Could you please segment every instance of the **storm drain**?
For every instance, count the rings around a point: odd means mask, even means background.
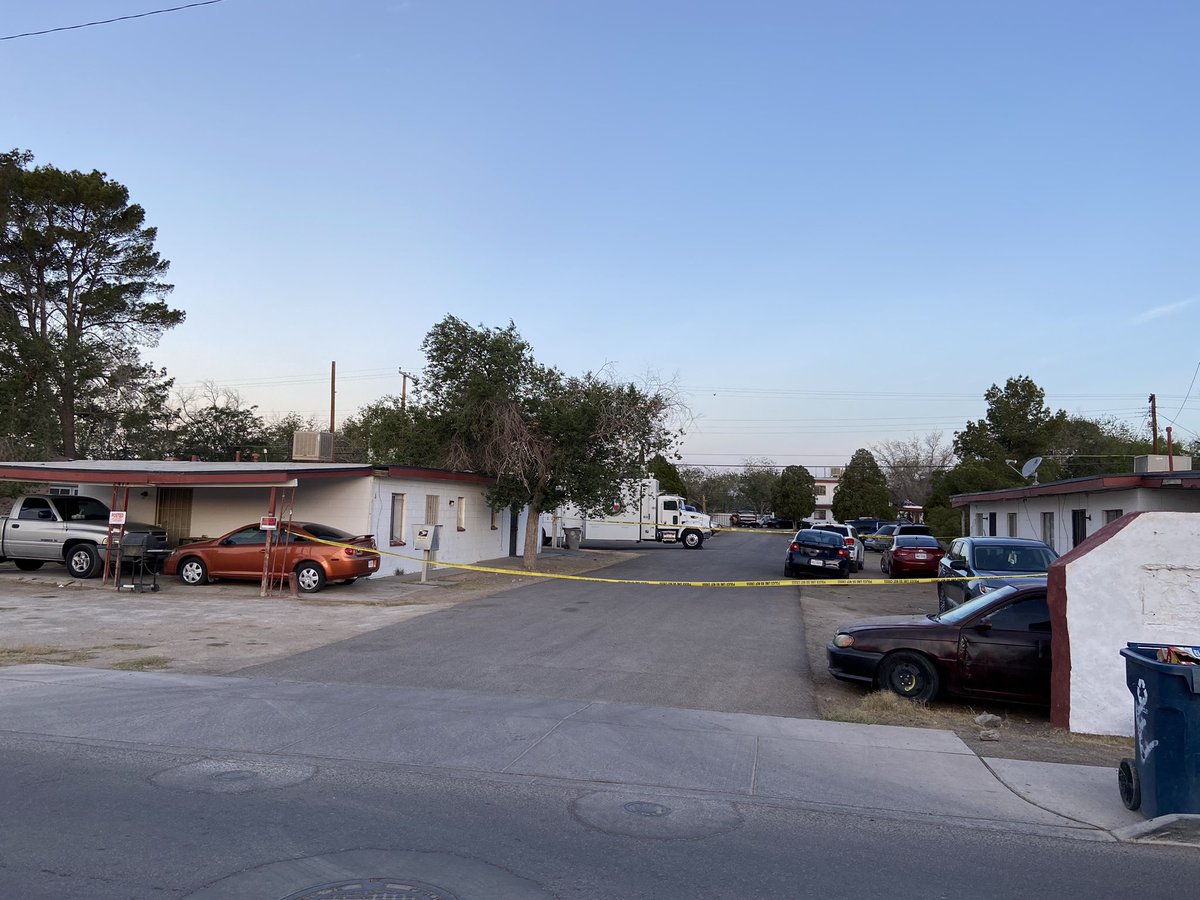
[[[288,895],[281,900],[459,900],[458,896],[442,887],[404,878],[369,878],[330,883],[311,887]]]

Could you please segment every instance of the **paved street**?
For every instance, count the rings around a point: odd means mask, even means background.
[[[237,673],[318,682],[461,689],[499,694],[533,693],[540,696],[801,717],[815,716],[797,588],[693,588],[549,581],[466,603],[401,624]],[[639,557],[595,573],[604,577],[634,580],[756,580],[780,578],[783,535],[723,533],[696,552],[670,545],[642,544]]]
[[[823,722],[812,718],[795,588],[699,590],[557,582],[533,584],[445,608],[228,677],[39,665],[0,670],[0,897],[211,900],[580,898],[1008,897],[1038,894],[1078,897],[1171,893],[1200,879],[1200,855],[1192,848],[1121,843],[1114,838],[1139,817],[1121,808],[1106,770],[1009,761],[999,775],[950,732]],[[641,558],[602,570],[603,577],[750,579],[774,577],[779,555],[773,536],[726,534],[697,552],[650,546]],[[1087,791],[1061,791],[1083,779]]]

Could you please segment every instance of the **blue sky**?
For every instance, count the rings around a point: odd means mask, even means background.
[[[400,393],[399,369],[420,370],[423,334],[447,313],[490,326],[514,321],[542,361],[575,373],[608,365],[620,377],[674,380],[694,417],[681,450],[688,464],[735,464],[750,456],[815,466],[843,464],[857,448],[940,429],[947,436],[984,412],[983,391],[1015,374],[1032,376],[1054,408],[1142,423],[1150,392],[1186,441],[1200,433],[1200,400],[1187,395],[1199,362],[1198,117],[1200,6],[1193,2],[711,2],[368,0],[226,0],[203,8],[0,43],[8,99],[0,110],[2,144],[31,150],[39,163],[107,172],[147,209],[187,321],[146,354],[188,389],[205,380],[236,390],[266,416],[293,410],[328,419],[330,361],[338,362],[338,419],[386,393]],[[6,35],[177,6],[163,0],[6,0],[0,30]]]

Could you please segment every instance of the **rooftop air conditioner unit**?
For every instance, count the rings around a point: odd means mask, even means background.
[[[1139,474],[1154,473],[1164,473],[1170,471],[1190,471],[1192,467],[1192,461],[1190,456],[1175,455],[1173,459],[1163,454],[1157,455],[1146,455],[1134,457],[1134,472]]]
[[[292,461],[323,462],[333,462],[334,436],[331,432],[296,431],[293,435]]]

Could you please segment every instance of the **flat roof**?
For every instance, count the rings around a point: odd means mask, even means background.
[[[1020,499],[1080,493],[1094,493],[1120,490],[1141,489],[1195,490],[1200,488],[1200,472],[1189,470],[1147,473],[1132,473],[1086,476],[1028,486],[952,495],[950,499],[953,507],[967,506],[972,502]]]

